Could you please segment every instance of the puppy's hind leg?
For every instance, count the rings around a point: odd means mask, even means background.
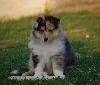
[[[32,57],[33,59],[33,55],[34,54],[30,53],[29,66],[29,71],[22,74],[22,76],[25,76],[33,74],[34,70],[34,63]]]
[[[63,74],[64,72],[64,61],[63,57],[59,56],[53,56],[51,60],[52,62],[53,72],[55,76],[54,79],[55,77],[58,78],[56,77],[60,78],[59,77],[63,79],[65,78],[65,75]]]

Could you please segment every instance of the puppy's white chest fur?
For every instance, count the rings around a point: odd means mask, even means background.
[[[38,55],[39,57],[43,59],[44,63],[46,63],[46,64],[50,62],[50,57],[52,57],[52,56],[60,54],[62,52],[64,52],[64,40],[62,39],[58,39],[54,40],[54,41],[50,43],[41,42],[33,41],[35,40],[30,41],[28,45],[31,50],[32,48],[32,51],[34,55]]]
[[[63,41],[58,40],[56,41],[55,41],[51,43],[47,43],[43,42],[44,43],[38,43],[30,41],[29,44],[29,48],[31,48],[33,53],[36,55],[43,57],[50,57],[55,55],[58,54],[63,51],[64,47]]]

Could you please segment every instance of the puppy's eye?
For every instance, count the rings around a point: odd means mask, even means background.
[[[50,33],[53,33],[53,30],[49,30]]]
[[[43,34],[43,31],[39,31],[39,34]]]

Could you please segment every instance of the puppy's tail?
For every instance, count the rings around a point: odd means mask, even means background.
[[[11,72],[9,73],[12,74],[22,74],[29,71],[29,69],[27,68],[22,68],[20,69],[14,70]]]

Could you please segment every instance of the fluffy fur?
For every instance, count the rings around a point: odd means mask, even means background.
[[[64,73],[66,68],[74,68],[74,57],[72,49],[61,28],[60,25],[60,19],[56,18],[52,16],[48,16],[44,15],[45,16],[39,16],[36,20],[32,22],[32,31],[30,35],[30,41],[28,45],[28,46],[30,49],[31,50],[29,62],[29,69],[26,73],[25,71],[22,75],[25,77],[19,76],[21,77],[11,76],[10,75],[9,79],[15,79],[19,80],[24,79],[33,79],[38,77],[40,79],[44,77],[45,78],[49,78],[49,79],[57,77],[61,78],[65,78],[65,77]],[[21,71],[17,70],[14,71],[10,73],[15,74],[22,73]],[[53,71],[54,76],[48,76],[48,74],[52,73]],[[27,76],[33,74],[33,72],[35,73],[34,76],[31,77]]]

